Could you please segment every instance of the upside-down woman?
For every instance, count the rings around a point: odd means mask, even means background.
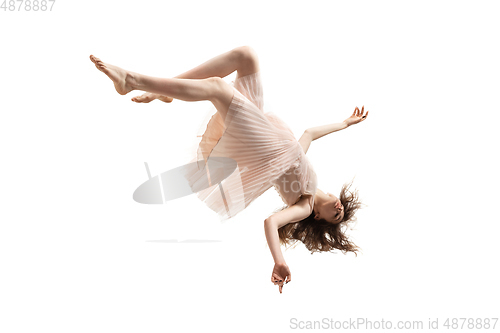
[[[118,93],[124,95],[134,90],[141,90],[147,92],[131,99],[138,103],[148,103],[156,99],[169,103],[174,99],[186,101],[210,101],[217,111],[210,120],[199,144],[197,154],[206,161],[211,157],[222,156],[231,158],[237,162],[237,170],[221,182],[218,190],[216,184],[197,193],[198,197],[223,219],[229,219],[247,207],[252,202],[271,187],[276,189],[286,206],[265,219],[264,226],[267,241],[275,263],[270,281],[279,286],[280,294],[284,284],[291,281],[291,274],[282,254],[280,244],[292,244],[300,239],[311,252],[337,250],[356,253],[358,248],[344,234],[343,227],[354,219],[354,214],[361,206],[357,193],[349,191],[351,183],[343,186],[338,197],[317,188],[316,174],[306,154],[312,141],[365,120],[369,112],[356,107],[351,116],[341,122],[306,129],[298,141],[288,126],[272,112],[263,112],[263,92],[258,57],[251,47],[245,46],[232,49],[174,78],[157,78],[129,71],[103,62],[94,56],[90,56],[91,61],[112,80]],[[237,70],[236,80],[231,84],[226,83],[222,78]]]

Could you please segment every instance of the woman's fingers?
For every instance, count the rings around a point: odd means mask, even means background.
[[[357,107],[355,107],[355,109],[351,117],[354,117],[355,119],[355,123],[365,120],[367,117],[369,112],[368,109],[365,115],[364,110],[364,105],[363,105],[361,110]]]
[[[275,285],[278,284],[284,280],[281,277],[275,273],[273,273],[271,279],[271,280]]]
[[[357,120],[361,121],[366,119],[369,111],[367,109],[366,115],[364,112],[364,105],[363,105],[361,110],[357,107],[355,107],[354,111],[351,117],[355,116],[353,117],[360,118]]]
[[[283,278],[281,278],[278,274],[274,273],[273,272],[271,279],[274,285],[278,285],[280,293],[282,293],[282,289],[284,284]],[[287,278],[288,276],[284,277]]]
[[[361,116],[365,115],[364,106],[363,106],[361,110],[360,116]],[[368,114],[368,109],[367,112]]]

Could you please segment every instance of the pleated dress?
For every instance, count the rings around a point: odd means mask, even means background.
[[[290,206],[296,203],[302,195],[310,195],[309,202],[312,211],[317,184],[317,176],[308,158],[287,124],[272,112],[264,112],[263,89],[260,71],[236,79],[231,83],[234,93],[225,119],[215,110],[208,123],[202,125],[198,133],[200,140],[192,151],[192,161],[207,161],[212,157],[228,157],[236,161],[237,167],[230,175],[219,183],[213,184],[207,188],[196,192],[197,197],[219,216],[221,221],[234,217],[270,188],[274,187],[285,204]],[[190,184],[195,184],[203,175],[198,169],[186,172],[185,176]]]

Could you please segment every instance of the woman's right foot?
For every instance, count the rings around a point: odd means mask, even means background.
[[[131,77],[132,73],[124,70],[122,68],[109,64],[103,62],[98,58],[90,54],[90,60],[94,63],[97,68],[108,76],[113,82],[116,90],[119,94],[124,95],[128,93],[133,90],[132,86],[128,82],[127,77]]]
[[[169,103],[173,101],[173,98],[170,97],[148,92],[149,93],[144,93],[143,95],[134,97],[131,100],[138,103],[148,103],[156,99],[158,99],[166,103]]]

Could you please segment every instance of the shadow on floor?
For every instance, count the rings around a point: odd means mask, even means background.
[[[200,239],[187,239],[180,241],[177,239],[169,239],[167,240],[148,240],[145,242],[164,243],[210,243],[223,242],[220,240]]]

